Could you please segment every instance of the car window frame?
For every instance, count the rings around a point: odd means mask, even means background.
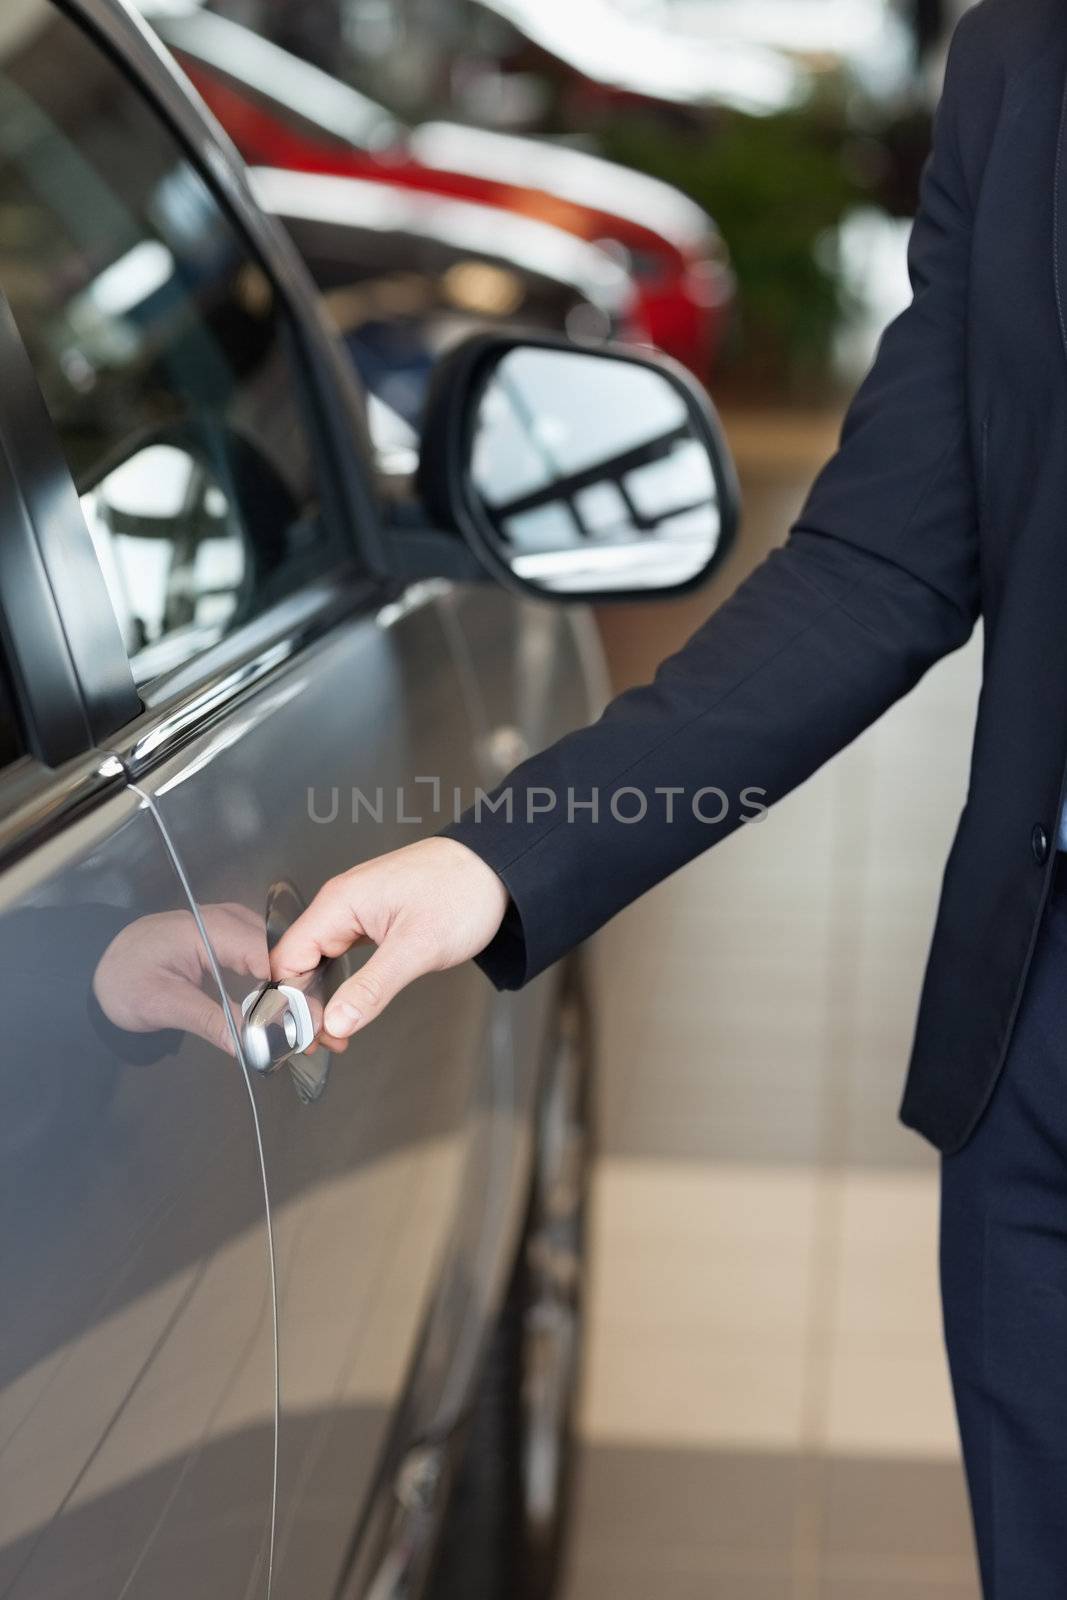
[[[107,729],[90,728],[73,743],[70,730],[71,704],[49,708],[20,703],[25,735],[44,771],[95,748],[119,748],[157,759],[198,732],[245,689],[353,611],[380,604],[388,585],[385,535],[373,486],[372,455],[362,392],[356,375],[337,348],[318,306],[316,290],[284,232],[256,206],[239,157],[165,49],[143,21],[118,0],[48,0],[54,9],[101,51],[156,117],[208,188],[250,256],[269,279],[285,322],[299,392],[296,399],[307,430],[328,533],[321,567],[303,578],[293,594],[276,602],[135,695],[136,703]],[[85,653],[72,649],[75,689],[91,701],[92,672]],[[32,506],[36,492],[33,471],[13,465],[16,492]],[[10,637],[4,641],[18,684],[26,678],[22,653]],[[77,544],[85,543],[99,571],[88,527],[79,507]],[[63,632],[70,618],[58,604],[46,624]],[[48,418],[49,447],[62,455],[58,432]],[[0,773],[0,816],[3,820],[6,774]],[[66,718],[66,737],[56,739],[56,723]],[[134,679],[124,647],[121,656],[131,685]]]
[[[134,715],[139,704],[130,666],[69,469],[27,351],[8,303],[0,290],[0,354],[6,377],[0,389],[0,516],[5,532],[0,544],[0,633],[25,750],[53,768],[95,746],[109,722]]]

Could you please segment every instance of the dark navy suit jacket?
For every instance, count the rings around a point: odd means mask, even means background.
[[[1063,0],[982,0],[957,30],[910,250],[914,301],[885,334],[874,366],[848,413],[838,452],[821,474],[791,535],[648,685],[617,698],[601,721],[526,763],[514,776],[515,814],[466,818],[453,832],[501,873],[514,909],[482,964],[501,986],[517,986],[554,961],[630,902],[740,823],[738,803],[715,828],[681,805],[669,827],[658,805],[638,825],[560,808],[528,818],[523,795],[531,788],[558,792],[714,785],[733,797],[753,786],[781,798],[869,725],[984,620],[984,675],[969,791],[946,872],[902,1116],[946,1151],[961,1147],[977,1123],[1001,1069],[1048,892],[1067,748],[1067,190],[1067,5]]]

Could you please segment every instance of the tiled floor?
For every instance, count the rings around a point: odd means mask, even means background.
[[[975,642],[758,827],[743,831],[617,920],[595,945],[602,1067],[590,1339],[582,1416],[583,1439],[567,1600],[975,1600],[977,1589],[936,1305],[936,1162],[894,1119],[944,856],[962,802],[979,664]],[[738,416],[727,420],[745,484],[747,517],[739,551],[710,597],[713,604],[783,535],[816,466],[832,446],[836,419]],[[669,607],[612,610],[602,622],[617,683],[639,679],[702,619],[707,595]]]

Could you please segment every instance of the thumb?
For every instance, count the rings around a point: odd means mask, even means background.
[[[275,981],[282,981],[313,972],[323,960],[333,959],[343,954],[363,938],[363,929],[352,907],[350,883],[346,877],[331,880],[321,888],[310,905],[283,934],[270,954],[270,971]]]
[[[402,928],[395,927],[358,973],[344,982],[329,1001],[324,1017],[323,1032],[335,1039],[346,1039],[378,1016],[402,989],[429,970],[432,962],[424,956],[422,943],[405,936]]]

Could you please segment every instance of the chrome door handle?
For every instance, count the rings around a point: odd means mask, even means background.
[[[273,985],[254,991],[245,998],[241,1007],[243,1019],[242,1040],[248,1065],[262,1075],[269,1075],[293,1056],[303,1053],[314,1040],[316,1030],[307,998],[301,990],[285,984]]]

